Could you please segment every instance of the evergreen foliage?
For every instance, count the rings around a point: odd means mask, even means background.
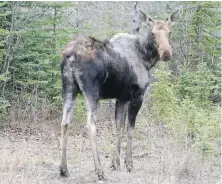
[[[60,54],[66,43],[74,36],[82,34],[91,35],[101,39],[108,38],[117,33],[122,32],[132,32],[132,18],[130,12],[133,6],[133,2],[104,2],[100,3],[90,2],[35,2],[16,1],[12,2],[0,2],[0,118],[0,122],[4,122],[8,119],[10,112],[10,107],[16,102],[35,110],[41,109],[46,107],[44,102],[50,103],[54,107],[61,111],[62,104],[61,97]],[[154,74],[158,82],[153,84],[150,96],[152,116],[155,120],[163,122],[167,124],[175,134],[189,137],[205,151],[213,150],[213,142],[219,135],[219,108],[217,104],[220,100],[221,86],[220,82],[221,74],[221,16],[220,2],[149,2],[153,6],[147,6],[150,15],[155,15],[162,18],[169,13],[169,3],[173,6],[170,11],[177,6],[184,7],[183,14],[181,21],[174,26],[172,33],[172,38],[174,56],[170,66],[174,73],[171,73],[168,68],[161,65],[157,69]],[[75,116],[75,121],[82,122],[86,121],[84,102],[83,98],[78,96],[76,103]]]
[[[213,151],[216,143],[218,144],[218,136],[220,136],[220,112],[221,108],[216,105],[212,104],[210,100],[211,90],[221,89],[219,85],[215,85],[215,83],[219,83],[218,78],[210,72],[207,68],[206,64],[200,64],[195,72],[191,71],[187,71],[179,76],[172,76],[170,72],[165,65],[159,70],[155,70],[154,75],[158,81],[152,85],[152,88],[150,96],[152,102],[151,106],[152,106],[151,111],[155,120],[165,123],[174,133],[176,135],[180,137],[190,137],[195,145],[202,149],[202,151]]]

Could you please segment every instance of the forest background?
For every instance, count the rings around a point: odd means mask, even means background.
[[[132,14],[134,2],[26,2],[21,1],[17,2],[0,2],[0,125],[2,130],[9,129],[22,134],[35,135],[44,130],[39,127],[54,126],[49,124],[53,119],[57,121],[56,126],[60,124],[62,112],[60,63],[60,55],[64,47],[73,37],[81,34],[94,36],[99,39],[111,38],[115,34],[123,32],[132,33]],[[220,147],[221,135],[220,129],[221,105],[221,2],[168,2],[154,1],[152,2],[139,2],[139,8],[156,19],[165,19],[169,13],[179,7],[182,11],[180,19],[172,29],[171,41],[173,49],[173,58],[169,63],[159,62],[152,72],[152,83],[147,92],[145,101],[137,119],[138,129],[144,127],[145,124],[163,125],[174,139],[179,141],[183,140],[187,150],[195,149],[203,157],[207,156],[218,157],[221,153]],[[83,98],[78,95],[74,115],[74,121],[79,127],[86,123],[86,111]],[[113,114],[114,100],[101,101],[100,112],[100,121],[113,121]],[[144,24],[140,31],[142,35],[147,28]]]

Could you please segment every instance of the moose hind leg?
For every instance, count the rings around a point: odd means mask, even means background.
[[[67,94],[64,100],[63,109],[63,114],[61,126],[61,159],[59,168],[60,170],[60,175],[64,177],[70,176],[69,175],[69,174],[67,166],[67,157],[66,159],[67,144],[69,132],[70,127],[69,127],[72,120],[73,109],[74,107],[74,102],[73,95],[71,94]]]
[[[116,145],[113,156],[112,162],[112,166],[113,170],[120,170],[120,154],[121,146],[122,136],[124,132],[125,124],[126,109],[127,107],[126,102],[122,102],[118,100],[116,102],[115,116],[116,128]]]
[[[69,176],[69,173],[67,167],[67,157],[66,159],[67,144],[70,126],[70,124],[72,120],[73,111],[74,107],[74,101],[79,91],[78,85],[73,77],[69,67],[65,66],[63,71],[62,78],[62,88],[63,108],[63,115],[61,125],[61,159],[59,167],[61,176],[65,177]]]
[[[95,170],[99,180],[104,180],[104,174],[101,166],[99,157],[98,152],[96,138],[96,129],[97,113],[98,101],[93,99],[94,98],[86,97],[87,113],[87,123],[88,133],[91,144],[93,156],[95,166]]]

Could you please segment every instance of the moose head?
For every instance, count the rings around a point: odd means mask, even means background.
[[[145,22],[147,24],[148,28],[148,32],[149,36],[153,38],[155,47],[158,51],[159,56],[160,60],[167,61],[171,59],[172,55],[172,49],[170,45],[169,38],[171,33],[170,29],[176,19],[178,18],[179,10],[177,10],[169,15],[169,17],[165,20],[164,21],[160,20],[155,20],[151,17],[146,15],[141,9],[139,12],[139,15],[141,22]]]

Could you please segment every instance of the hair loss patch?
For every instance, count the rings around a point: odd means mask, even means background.
[[[88,60],[95,59],[97,51],[104,48],[106,44],[106,42],[103,42],[92,37],[77,37],[70,41],[62,53],[62,57],[64,57],[68,58],[72,56],[74,56],[79,58],[82,60]]]

